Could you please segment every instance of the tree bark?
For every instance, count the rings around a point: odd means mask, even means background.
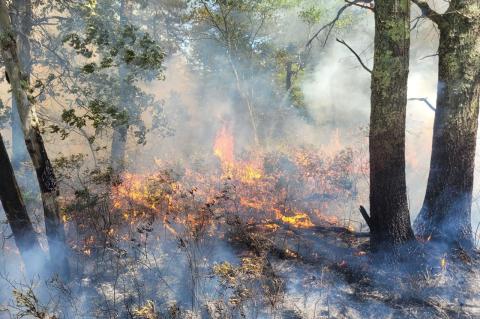
[[[369,140],[370,162],[370,206],[371,214],[370,219],[371,245],[373,250],[395,249],[415,239],[411,226],[406,191],[405,160],[405,135],[407,92],[407,83],[409,70],[410,24],[410,9],[409,0],[384,0],[375,4],[375,36],[374,65],[372,73],[371,91],[371,111]]]
[[[36,274],[36,270],[39,270],[42,265],[33,265],[31,256],[40,256],[40,259],[43,259],[43,253],[25,206],[21,192],[18,186],[8,154],[0,133],[0,199],[13,235],[17,247],[23,260],[28,273],[32,276]]]
[[[16,98],[19,116],[22,124],[22,129],[27,149],[35,169],[41,193],[44,212],[46,233],[48,241],[52,267],[63,276],[68,276],[68,264],[65,256],[66,252],[65,237],[63,225],[60,219],[58,200],[59,191],[54,172],[46,151],[33,104],[29,99],[26,90],[28,86],[27,79],[22,74],[21,62],[18,55],[15,33],[8,15],[8,9],[5,0],[0,0],[0,44],[1,54],[5,64],[6,71],[9,75],[12,91]]]
[[[28,156],[28,152],[25,145],[24,141],[22,128],[21,121],[18,114],[17,102],[15,98],[12,93],[12,106],[11,121],[12,125],[11,129],[12,135],[12,165],[16,171],[20,171],[23,163],[29,161]]]
[[[439,51],[439,65],[436,112],[435,116],[429,177],[423,206],[415,222],[416,229],[423,236],[467,247],[473,247],[473,240],[471,222],[471,211],[476,141],[478,121],[480,90],[480,7],[476,0],[455,0],[450,2],[450,6],[446,13],[435,17],[440,32]]]
[[[22,74],[29,83],[32,65],[31,56],[31,50],[29,38],[32,28],[32,5],[30,0],[15,0],[13,3],[13,9],[11,14],[12,26],[15,30],[19,57],[22,68]],[[12,93],[12,113],[11,117],[12,127],[12,165],[15,170],[19,170],[22,162],[28,162],[28,153],[24,141],[21,121],[17,109],[18,102],[16,99],[15,94]]]

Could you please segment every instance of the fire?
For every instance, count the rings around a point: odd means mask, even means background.
[[[177,186],[176,183],[165,174],[161,173],[155,174],[139,174],[125,173],[122,177],[122,183],[113,187],[112,192],[112,197],[113,207],[117,209],[123,209],[129,207],[143,208],[146,210],[155,210],[159,209],[161,205],[171,205],[171,199],[169,195]],[[128,220],[131,216],[135,217],[143,213],[136,210],[131,211],[125,210],[123,214],[125,220]]]
[[[285,223],[287,223],[299,228],[309,228],[315,226],[311,221],[308,215],[300,212],[293,216],[279,216],[281,221]]]
[[[214,153],[222,162],[227,163],[234,163],[234,140],[233,135],[229,126],[226,123],[219,131],[215,139],[214,148]]]
[[[261,171],[252,166],[246,166],[244,169],[243,173],[244,173],[242,180],[246,181],[247,182],[252,182],[261,178],[262,178],[263,175]]]
[[[219,129],[212,146],[212,154],[206,154],[207,169],[198,170],[195,166],[184,166],[181,174],[173,173],[168,162],[156,159],[156,171],[141,174],[125,173],[121,178],[121,183],[112,186],[111,195],[111,206],[116,212],[119,220],[118,224],[126,226],[126,230],[113,227],[105,230],[105,235],[122,240],[128,240],[131,233],[146,223],[151,223],[155,220],[160,221],[165,230],[173,236],[184,236],[186,230],[193,235],[203,231],[214,231],[219,228],[214,225],[216,218],[233,214],[241,218],[244,222],[257,225],[269,232],[275,232],[284,227],[311,228],[318,224],[341,225],[345,219],[341,220],[336,216],[350,208],[355,195],[356,190],[349,178],[354,173],[351,161],[353,154],[347,150],[332,155],[328,155],[312,148],[301,148],[268,152],[259,149],[237,151],[234,136],[228,123]],[[354,230],[350,220],[344,226]],[[337,138],[332,142],[335,148],[339,147]],[[235,154],[243,154],[236,158]]]
[[[240,162],[235,159],[235,141],[229,124],[224,124],[220,129],[216,136],[214,143],[213,150],[214,155],[220,160],[223,171],[223,177],[231,178],[232,177],[237,177],[245,182],[254,182],[262,178],[263,172],[254,161],[248,162]]]

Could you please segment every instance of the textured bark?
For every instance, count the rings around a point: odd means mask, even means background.
[[[430,236],[435,239],[471,247],[473,243],[471,223],[471,210],[475,154],[480,92],[480,6],[477,0],[458,1],[450,1],[450,6],[445,14],[437,16],[436,22],[440,31],[439,53],[439,67],[436,112],[435,116],[430,169],[426,193],[422,209],[415,223],[416,228],[421,235]]]
[[[13,235],[17,247],[21,255],[27,270],[30,275],[35,275],[35,265],[31,265],[32,261],[30,257],[34,255],[43,257],[43,251],[42,251],[37,237],[28,214],[19,188],[1,135],[0,133],[0,199]]]
[[[29,38],[32,28],[32,5],[30,0],[15,0],[13,3],[13,9],[11,13],[12,26],[15,31],[19,57],[22,68],[22,74],[28,83],[30,78],[32,64],[31,57],[31,50]],[[28,153],[24,143],[22,127],[20,118],[18,114],[17,107],[18,103],[14,94],[12,92],[12,113],[11,117],[12,127],[12,164],[15,169],[19,169],[22,163],[29,161],[28,157]]]
[[[65,256],[66,250],[64,229],[60,218],[58,200],[59,192],[55,175],[44,145],[34,107],[28,97],[26,90],[28,83],[26,78],[22,76],[22,71],[21,62],[17,53],[18,51],[14,31],[7,13],[8,9],[4,0],[0,0],[0,44],[1,54],[5,64],[6,71],[9,75],[12,91],[18,104],[18,111],[22,126],[26,146],[36,172],[37,178],[41,192],[44,212],[46,233],[48,240],[51,262],[55,270],[64,276],[68,276],[68,264]]]
[[[414,235],[411,227],[406,192],[405,159],[405,134],[407,91],[407,82],[409,70],[410,24],[410,9],[409,0],[385,0],[376,3],[375,12],[375,36],[374,65],[372,73],[371,94],[371,110],[369,143],[370,159],[370,203],[371,245],[374,250],[396,248],[414,239]]]
[[[21,121],[18,112],[17,103],[12,93],[12,101],[11,126],[12,136],[12,164],[15,170],[17,171],[21,169],[23,163],[29,161],[28,152],[25,145],[22,128]]]

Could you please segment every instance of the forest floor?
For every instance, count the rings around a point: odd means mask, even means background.
[[[297,162],[280,158],[275,165],[250,165],[238,164],[232,178],[221,178],[213,174],[191,172],[182,178],[167,171],[154,174],[126,175],[122,183],[77,193],[69,198],[65,210],[68,214],[65,223],[70,250],[68,254],[72,276],[69,280],[37,278],[34,283],[26,282],[18,270],[21,263],[11,240],[0,259],[0,318],[49,318],[241,319],[392,318],[480,318],[480,253],[444,248],[439,244],[419,239],[418,245],[397,263],[369,251],[369,235],[351,219],[354,215],[352,207],[357,207],[356,189],[342,174],[352,170],[346,156],[336,156],[329,161],[321,161],[311,155],[298,157]],[[317,172],[315,183],[310,183],[310,171]]]
[[[420,244],[423,252],[412,253],[411,260],[404,260],[401,264],[390,262],[379,263],[368,248],[368,234],[326,224],[307,228],[294,228],[287,224],[244,223],[235,217],[226,221],[222,235],[216,236],[205,235],[201,241],[190,241],[186,236],[154,238],[161,231],[157,225],[139,230],[153,235],[143,244],[132,238],[130,248],[108,247],[102,251],[91,252],[89,256],[72,264],[74,280],[66,285],[54,279],[47,283],[49,293],[41,292],[35,297],[26,286],[16,287],[16,313],[32,314],[31,308],[40,313],[50,313],[62,318],[144,318],[148,319],[245,318],[309,319],[318,318],[480,318],[480,259],[477,252],[468,254],[459,250],[442,252],[428,242]],[[56,318],[33,316],[27,318]],[[60,297],[55,297],[55,290]]]
[[[266,236],[263,229],[246,229],[244,235],[246,244],[258,254],[258,246],[268,249],[268,258],[273,274],[285,281],[286,290],[283,302],[283,318],[480,318],[480,274],[479,270],[480,260],[477,252],[469,254],[460,250],[446,252],[440,251],[431,243],[422,243],[420,249],[427,253],[413,252],[410,260],[404,260],[402,265],[388,262],[380,263],[375,261],[376,256],[368,253],[368,235],[363,233],[354,233],[343,227],[319,226],[308,229],[291,229],[287,227],[276,231],[274,238]],[[423,261],[419,263],[418,259],[423,257]]]

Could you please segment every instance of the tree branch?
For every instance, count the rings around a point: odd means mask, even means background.
[[[370,11],[374,12],[374,4],[372,0],[368,1],[364,0],[365,1],[351,1],[345,0],[345,2],[357,7],[370,10]]]
[[[363,68],[364,69],[371,74],[372,72],[372,70],[368,68],[359,55],[344,41],[345,40],[339,39],[337,37],[336,41],[342,44],[348,48],[355,56]]]
[[[428,18],[432,21],[438,26],[443,23],[444,19],[443,15],[438,13],[432,9],[428,3],[426,1],[422,0],[410,0],[419,7],[422,13],[422,16]]]
[[[370,3],[374,0],[352,0],[354,1],[345,0],[346,4],[338,10],[338,11],[334,19],[320,28],[308,41],[305,47],[309,47],[312,43],[322,32],[323,31],[327,29],[327,34],[322,46],[325,46],[333,28],[345,10],[351,6],[359,6],[363,8],[367,8],[373,11],[373,7],[368,6],[366,5]]]
[[[425,103],[429,108],[435,112],[436,112],[436,108],[429,102],[427,98],[410,98],[407,100],[412,101],[421,101]]]
[[[368,214],[366,210],[363,206],[360,206],[360,212],[371,232],[373,231],[373,226],[371,221],[371,217]]]

